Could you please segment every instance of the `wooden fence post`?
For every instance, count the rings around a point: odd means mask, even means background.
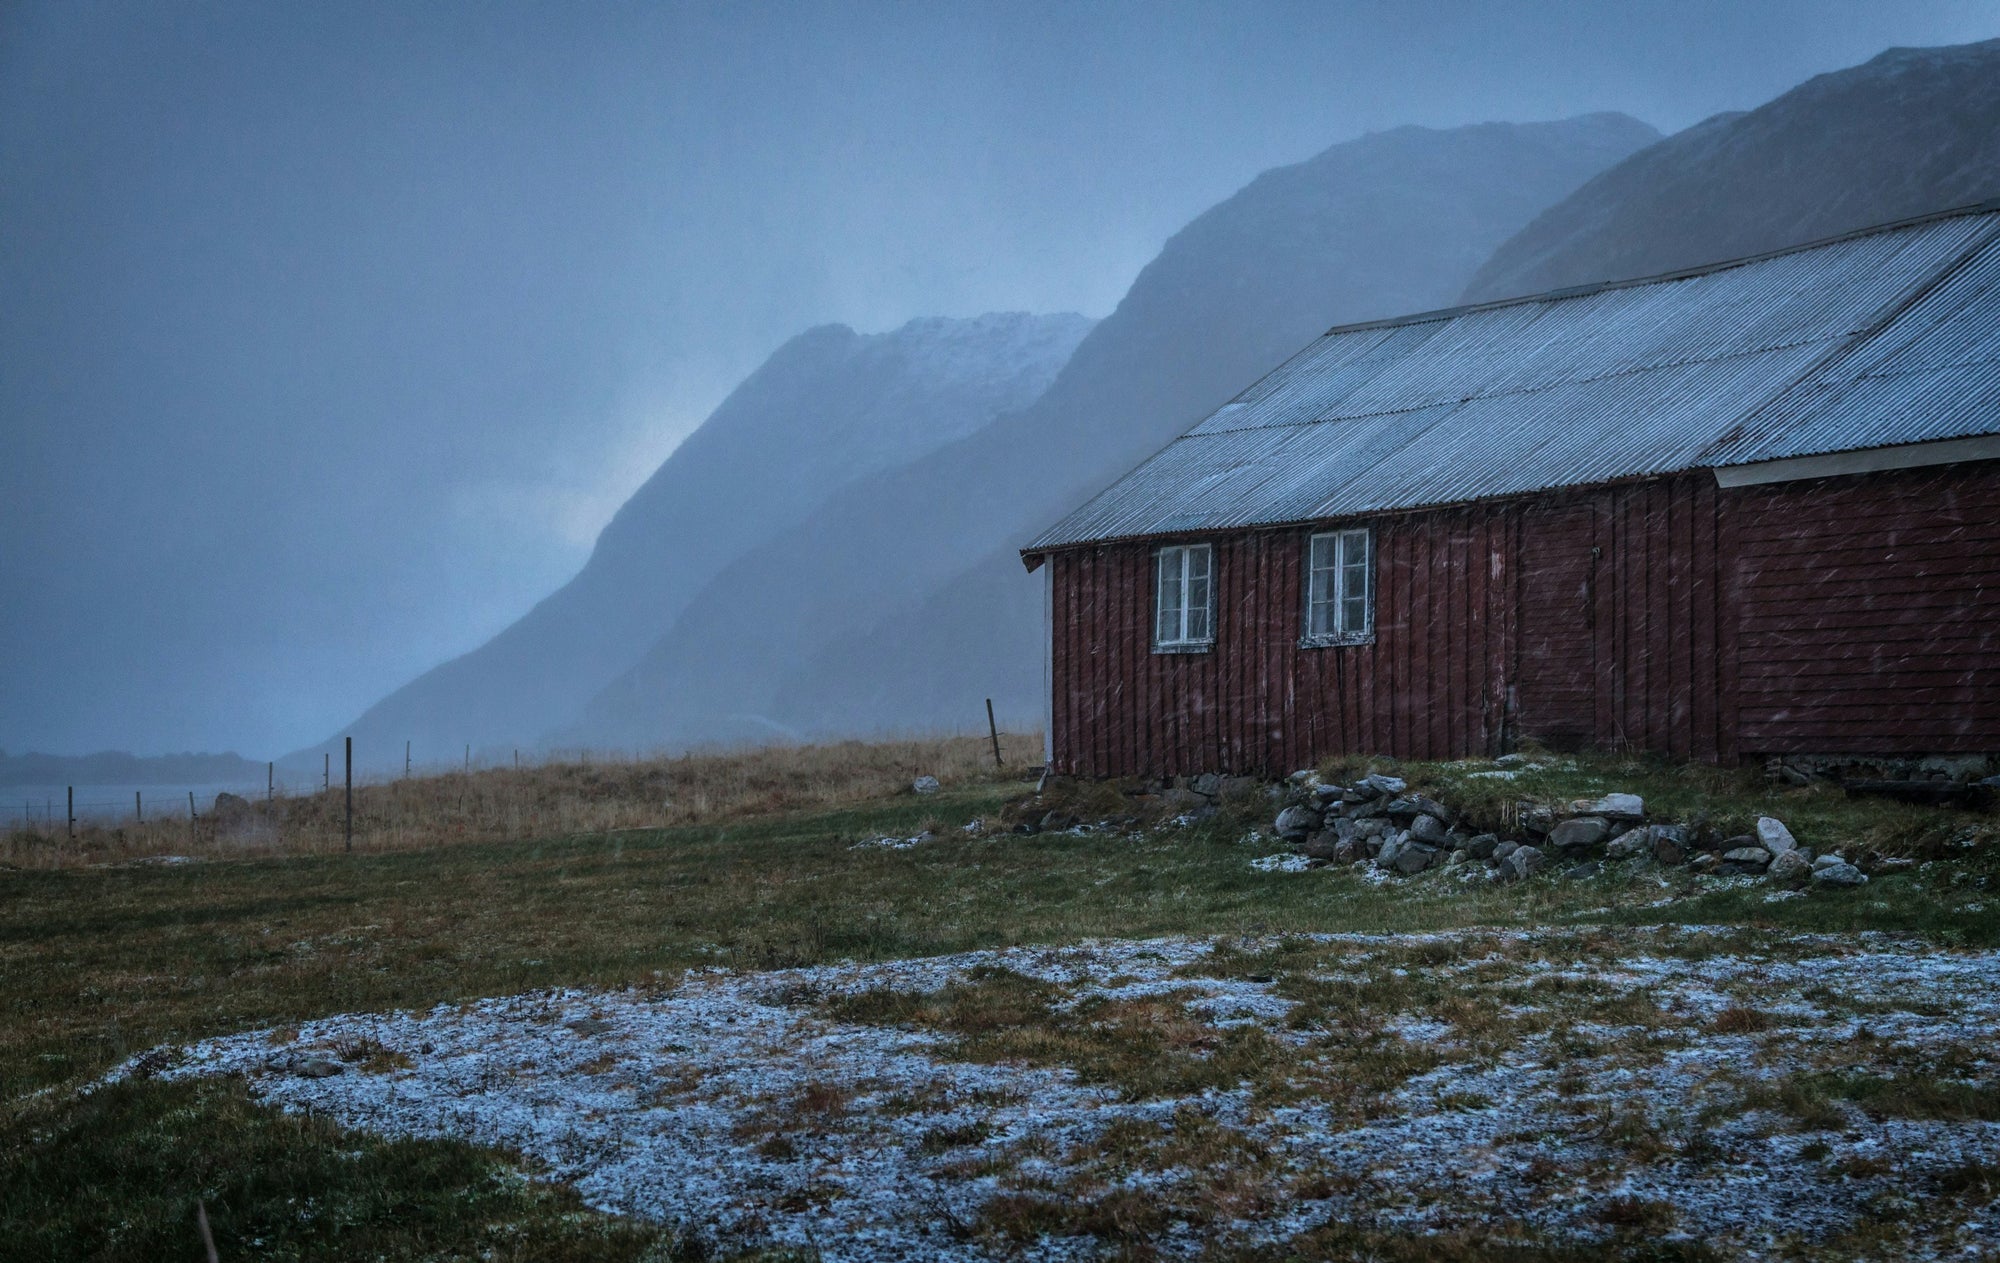
[[[352,737],[348,735],[345,739],[345,784],[346,800],[345,823],[345,849],[351,853],[353,830],[353,790],[352,767]]]
[[[989,731],[997,770],[1003,766],[1000,747],[998,739],[992,700],[989,696],[986,700],[986,709],[989,721]]]
[[[67,790],[67,815],[66,836],[73,837],[75,820],[74,807],[74,786],[69,786]]]
[[[267,764],[267,803],[274,802],[275,792],[275,762],[270,760]]]
[[[141,791],[135,790],[135,819],[137,823],[143,823],[143,808]]]

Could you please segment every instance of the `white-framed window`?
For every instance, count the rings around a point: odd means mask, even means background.
[[[1307,647],[1370,643],[1374,634],[1372,531],[1364,528],[1312,534],[1307,551],[1305,630],[1301,643]]]
[[[1153,647],[1156,652],[1188,652],[1208,650],[1214,643],[1214,624],[1212,567],[1212,545],[1205,544],[1163,546],[1156,551],[1155,620]]]

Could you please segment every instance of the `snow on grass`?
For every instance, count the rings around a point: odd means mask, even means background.
[[[892,850],[906,850],[934,840],[936,836],[928,830],[908,837],[882,836],[862,840],[851,845],[849,850],[879,849]]]
[[[1285,1241],[1329,1221],[1406,1234],[1503,1225],[1554,1241],[1601,1242],[1631,1222],[1667,1239],[1708,1240],[1746,1254],[1888,1230],[1904,1258],[2000,1248],[2000,1206],[1937,1198],[1948,1172],[2000,1165],[2000,1084],[1992,1039],[2000,1024],[2000,953],[1947,952],[1873,935],[1728,938],[1671,929],[1304,936],[1213,944],[1169,937],[761,973],[694,972],[653,992],[537,992],[413,1014],[349,1015],[147,1055],[119,1073],[241,1074],[270,1102],[382,1133],[466,1138],[513,1149],[602,1208],[682,1224],[722,1247],[799,1246],[830,1260],[974,1259],[1024,1251],[995,1227],[993,1206],[1088,1205],[1114,1195],[1159,1208],[1150,1239],[1167,1255],[1190,1256],[1210,1246]],[[840,998],[944,994],[998,977],[1025,981],[1056,1000],[1019,1022],[1046,1024],[1038,1049],[1112,1014],[1177,1013],[1175,1056],[1224,1056],[1230,1040],[1261,1034],[1274,1050],[1238,1083],[1175,1096],[1043,1058],[981,1059],[944,1027],[835,1021]],[[1098,1244],[1053,1211],[1026,1257],[1088,1257]]]

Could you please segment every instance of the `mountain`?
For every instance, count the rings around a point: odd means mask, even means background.
[[[2000,40],[1939,48],[1891,49],[1862,65],[1816,77],[1748,113],[1719,115],[1641,151],[1592,179],[1499,247],[1462,294],[1465,301],[1483,301],[1603,280],[1639,277],[1793,245],[1854,229],[2000,196]]]
[[[1552,123],[1394,129],[1335,146],[1306,162],[1268,172],[1176,233],[1033,405],[910,463],[843,489],[804,522],[725,567],[636,666],[601,692],[567,736],[580,741],[649,746],[898,729],[963,728],[982,722],[985,696],[1015,725],[1041,721],[1041,577],[1025,575],[1013,550],[1030,535],[1182,431],[1333,324],[1449,303],[1498,244],[1598,172],[1658,138],[1650,127],[1622,115],[1600,114]]]
[[[403,741],[412,740],[419,759],[456,758],[463,742],[479,747],[527,746],[564,723],[665,631],[688,600],[731,561],[767,540],[797,532],[814,511],[842,488],[972,434],[1002,412],[1021,408],[1040,395],[1094,323],[1079,315],[993,314],[967,319],[925,318],[888,333],[863,335],[838,324],[814,328],[790,340],[744,381],[615,514],[576,577],[484,646],[433,669],[372,707],[347,730],[371,765],[401,758]]]

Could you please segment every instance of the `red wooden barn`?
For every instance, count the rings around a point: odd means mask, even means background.
[[[1990,204],[1687,272],[1335,328],[1033,541],[1023,560],[1047,568],[1050,767],[1095,776],[1287,771],[1345,751],[1436,759],[1501,753],[1520,741],[1639,749],[1719,763],[1775,754],[1892,756],[2000,751],[2000,206]]]

